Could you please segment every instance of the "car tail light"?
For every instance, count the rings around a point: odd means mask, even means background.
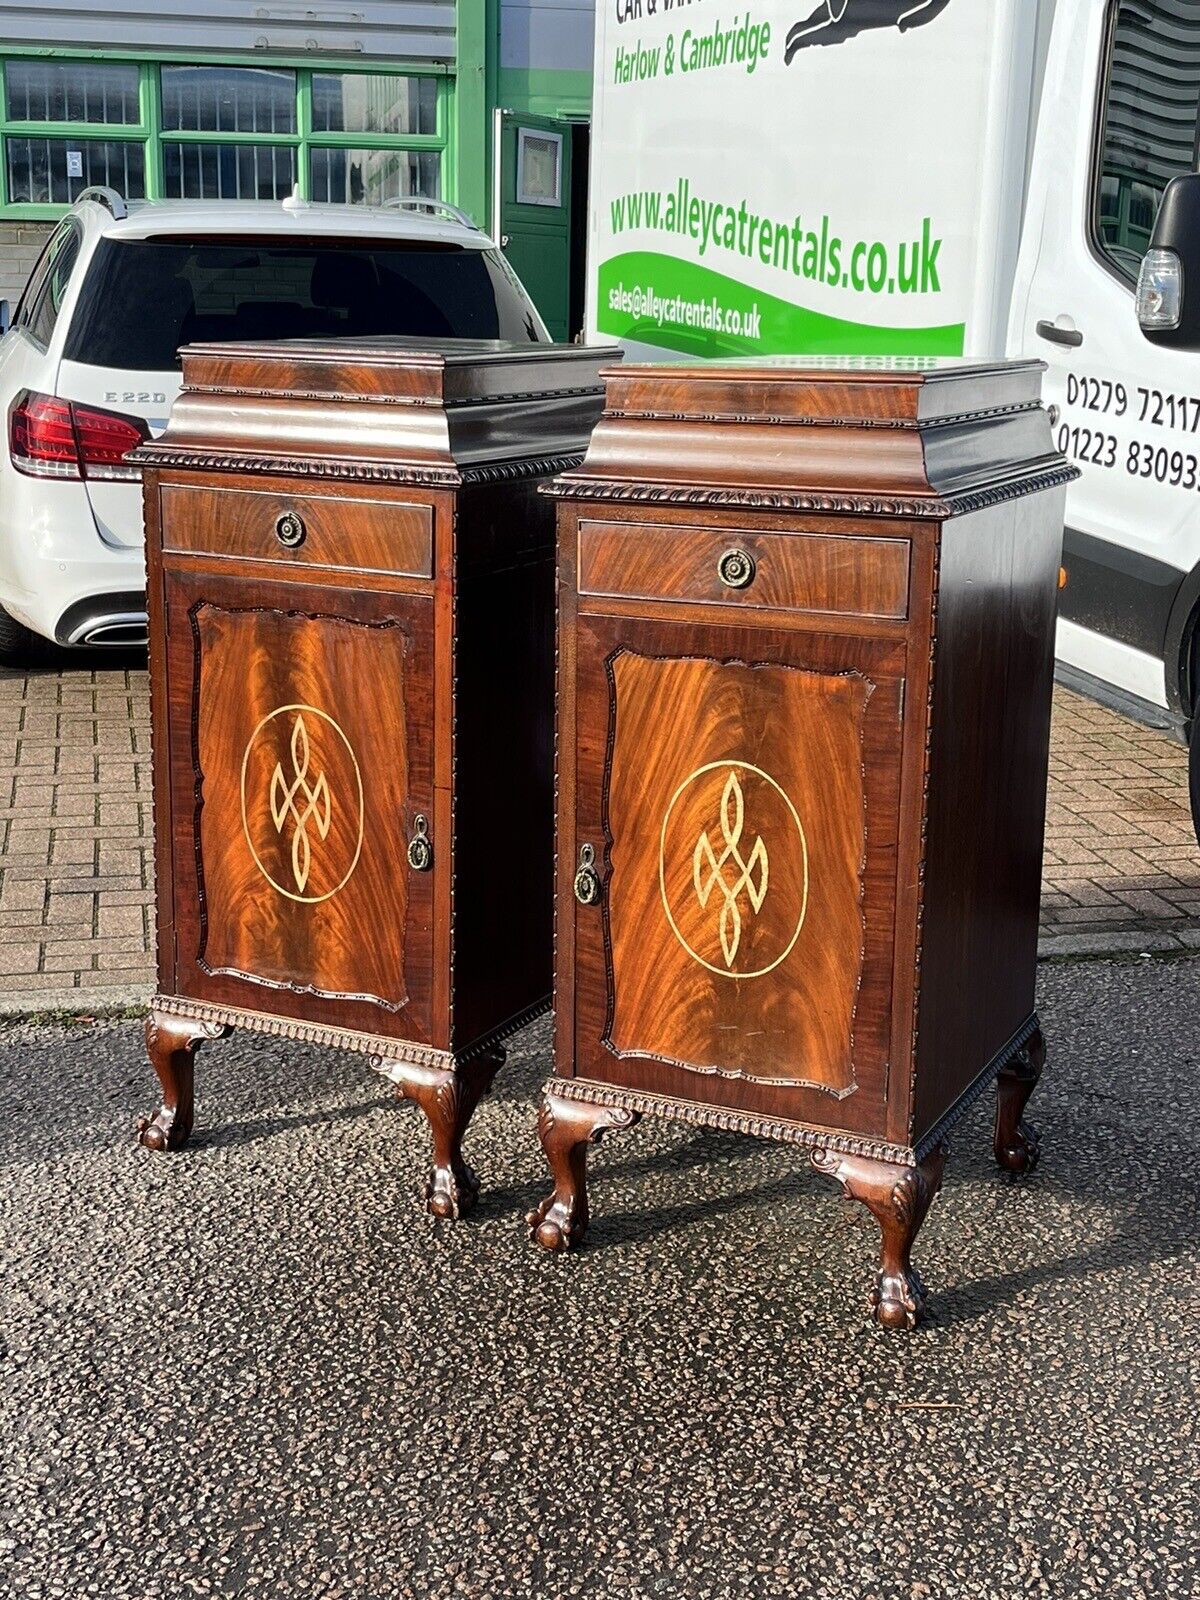
[[[125,461],[125,455],[150,436],[143,420],[28,391],[20,395],[11,410],[9,432],[11,458],[16,469],[31,476],[79,479],[138,479],[141,469]]]
[[[148,427],[140,419],[72,403],[71,409],[84,477],[98,479],[140,479],[140,468],[125,461],[125,456],[148,438]]]
[[[77,478],[81,476],[78,450],[69,403],[48,396],[27,392],[19,396],[10,414],[10,451],[14,466],[19,470],[36,476]]]

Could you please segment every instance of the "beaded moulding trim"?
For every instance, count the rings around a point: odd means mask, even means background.
[[[964,1116],[1007,1063],[1017,1056],[1040,1027],[1035,1013],[962,1094],[946,1114],[914,1146],[900,1145],[862,1135],[822,1129],[780,1118],[673,1099],[649,1092],[622,1088],[584,1078],[550,1078],[542,1091],[567,1099],[627,1109],[647,1115],[657,1115],[695,1125],[791,1143],[811,1149],[828,1149],[847,1155],[868,1157],[906,1167],[917,1166],[944,1141],[950,1129]]]
[[[729,487],[657,484],[595,479],[558,480],[541,491],[557,498],[669,505],[728,507],[767,511],[795,511],[881,517],[890,516],[939,520],[987,508],[1019,497],[1065,485],[1081,476],[1078,468],[1065,464],[982,488],[920,497],[880,494],[868,496],[781,490],[755,490]]]
[[[168,996],[156,996],[151,1008],[168,1014],[267,1034],[299,1042],[335,1047],[377,1058],[436,1068],[453,1069],[456,1060],[451,1052],[354,1030],[307,1022],[294,1018]]]
[[[415,1065],[452,1071],[459,1064],[484,1054],[550,1011],[551,999],[547,995],[474,1042],[468,1049],[457,1053],[396,1039],[246,1009],[205,1003],[174,996],[156,995],[150,1008],[170,1015],[268,1034],[299,1042],[334,1047],[369,1056],[369,1066],[389,1077],[388,1063]]]

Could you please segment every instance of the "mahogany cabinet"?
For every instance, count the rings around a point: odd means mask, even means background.
[[[434,1215],[456,1215],[473,1202],[478,1184],[460,1154],[463,1128],[503,1058],[503,1038],[548,1006],[552,971],[553,507],[536,493],[540,480],[579,460],[602,401],[598,365],[615,354],[563,346],[383,341],[194,346],[183,352],[183,389],[164,436],[141,450],[147,532],[160,990],[146,1032],[164,1103],[140,1128],[141,1143],[162,1151],[183,1145],[193,1124],[193,1053],[234,1025],[360,1051],[427,1113],[435,1155],[426,1198]]]
[[[1074,472],[1056,452],[1039,394],[1041,364],[827,362],[806,364],[623,367],[607,374],[606,406],[582,465],[557,477],[559,593],[555,1076],[544,1095],[539,1123],[555,1189],[529,1219],[538,1242],[551,1250],[575,1243],[586,1229],[585,1144],[648,1113],[790,1141],[872,1210],[882,1229],[882,1258],[871,1306],[884,1326],[915,1326],[923,1305],[910,1245],[941,1182],[948,1130],[985,1086],[999,1083],[994,1146],[1002,1167],[1025,1172],[1037,1157],[1036,1137],[1020,1115],[1043,1063],[1034,987],[1056,608],[1065,487]]]

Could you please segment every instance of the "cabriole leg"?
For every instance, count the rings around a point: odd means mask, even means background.
[[[547,1251],[559,1251],[577,1245],[585,1235],[589,1219],[586,1183],[586,1155],[588,1143],[596,1143],[609,1131],[631,1128],[640,1120],[640,1113],[629,1109],[564,1098],[549,1090],[545,1091],[538,1114],[538,1132],[551,1170],[554,1186],[551,1194],[526,1216],[533,1240]]]
[[[926,1288],[911,1261],[912,1246],[932,1202],[941,1186],[948,1147],[944,1142],[918,1166],[905,1166],[867,1157],[846,1155],[827,1149],[816,1149],[810,1154],[814,1168],[838,1180],[847,1194],[864,1204],[875,1217],[881,1228],[880,1268],[868,1302],[874,1319],[884,1328],[913,1330],[919,1323],[925,1308]]]
[[[163,1099],[161,1106],[152,1118],[140,1118],[137,1123],[138,1141],[147,1148],[162,1151],[183,1148],[192,1130],[194,1111],[194,1056],[201,1043],[223,1037],[230,1029],[222,1024],[179,1017],[159,1008],[152,1008],[146,1023],[145,1033],[148,1055],[160,1083]]]
[[[997,1077],[997,1092],[994,1128],[994,1151],[997,1162],[1004,1169],[1015,1174],[1028,1174],[1036,1166],[1040,1153],[1040,1142],[1037,1130],[1023,1119],[1024,1109],[1043,1072],[1046,1055],[1045,1041],[1039,1029],[1013,1058],[1000,1071]]]
[[[394,1072],[398,1095],[420,1106],[429,1123],[433,1142],[433,1161],[424,1196],[431,1216],[458,1219],[472,1209],[478,1200],[479,1180],[473,1169],[462,1158],[462,1140],[471,1116],[507,1056],[503,1048],[497,1047],[457,1064],[453,1070],[397,1063]]]

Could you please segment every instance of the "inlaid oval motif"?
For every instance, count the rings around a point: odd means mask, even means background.
[[[364,800],[360,767],[346,734],[330,715],[310,705],[291,704],[278,707],[258,723],[246,746],[241,769],[241,817],[247,844],[257,868],[276,891],[294,902],[316,903],[329,899],[347,884],[359,861],[364,837]]]
[[[675,937],[692,958],[718,976],[745,980],[765,975],[779,965],[793,949],[806,917],[808,894],[808,844],[800,818],[789,796],[767,772],[746,762],[720,761],[697,768],[675,790],[662,821],[659,856],[660,893],[664,910]]]

